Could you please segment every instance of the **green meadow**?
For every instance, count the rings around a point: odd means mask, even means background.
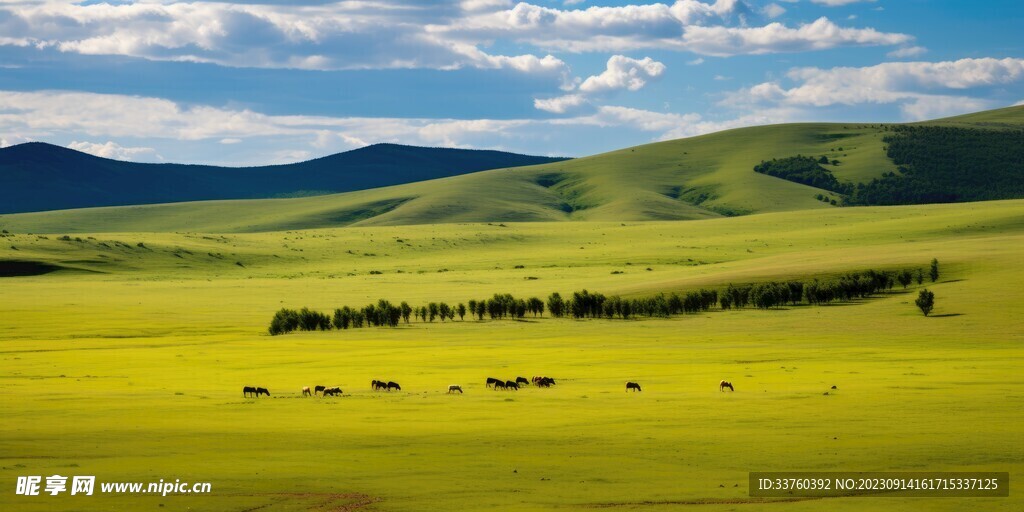
[[[57,229],[34,235],[7,223],[0,259],[48,264],[54,273],[0,279],[0,380],[0,477],[7,488],[0,496],[2,510],[419,511],[434,510],[1022,510],[1024,488],[1015,477],[1024,468],[1021,261],[1024,244],[1024,200],[881,208],[831,208],[690,221],[427,224],[245,232],[76,231],[64,239]],[[278,308],[363,306],[380,298],[417,305],[432,301],[463,302],[505,292],[525,297],[586,290],[633,296],[789,278],[807,279],[866,269],[926,268],[933,257],[940,261],[941,279],[924,285],[936,294],[936,310],[926,318],[913,305],[919,286],[843,304],[707,312],[664,319],[614,320],[525,319],[423,323],[270,337],[265,328]],[[1011,472],[1010,498],[899,498],[757,499],[748,497],[747,472],[771,470],[874,471],[990,470]],[[96,475],[99,482],[171,480],[212,483],[209,495],[14,496],[18,475]],[[484,387],[486,377],[555,376],[555,388],[494,391]],[[341,398],[302,398],[300,389],[319,384],[342,387]],[[402,392],[372,392],[370,379],[399,381]],[[245,385],[269,387],[271,398],[242,398]],[[625,393],[626,380],[640,382],[643,393]],[[722,378],[734,382],[735,393],[718,391]],[[462,384],[465,394],[446,395],[448,384]]]

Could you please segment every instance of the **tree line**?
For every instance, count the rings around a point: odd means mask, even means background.
[[[729,284],[725,289],[702,289],[679,293],[661,293],[650,297],[627,298],[582,290],[565,297],[557,292],[550,294],[545,302],[538,297],[517,298],[510,294],[494,294],[490,299],[474,299],[452,305],[445,302],[432,302],[414,308],[404,301],[397,305],[384,299],[360,308],[343,307],[334,310],[333,316],[306,308],[298,310],[283,308],[274,314],[269,329],[271,335],[285,334],[294,331],[309,331],[371,327],[396,327],[401,323],[410,323],[411,319],[425,323],[452,321],[457,317],[464,322],[466,314],[478,320],[522,319],[529,314],[534,317],[543,316],[546,312],[553,318],[585,319],[589,318],[624,319],[639,317],[666,317],[704,312],[717,308],[727,310],[749,308],[772,309],[790,305],[820,305],[866,298],[889,291],[898,284],[905,289],[912,283],[923,284],[926,272],[920,268],[895,271],[871,270],[848,273],[826,279],[815,278],[808,281],[765,282],[750,284]],[[927,276],[933,283],[939,279],[938,261],[933,258]],[[934,306],[934,295],[928,292],[927,307],[916,302],[926,316]]]

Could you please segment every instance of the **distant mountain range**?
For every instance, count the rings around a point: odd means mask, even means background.
[[[565,159],[523,155],[508,152],[419,147],[391,144],[379,144],[294,164],[239,168],[198,165],[137,163],[106,159],[47,143],[33,142],[0,149],[0,214],[105,206],[115,206],[223,199],[249,199],[306,196],[361,190],[459,175],[485,170],[557,162]]]
[[[913,124],[839,123],[805,123],[750,127],[634,147],[602,154],[523,167],[507,167],[442,178],[314,197],[181,202],[0,215],[0,228],[19,233],[161,232],[188,231],[217,233],[274,231],[352,226],[490,222],[695,220],[727,216],[803,210],[812,218],[815,210],[857,205],[915,204],[1024,198],[1024,105]],[[219,192],[237,196],[308,189],[326,190],[328,182],[366,187],[385,183],[373,174],[396,173],[385,178],[394,181],[424,179],[430,172],[451,173],[477,162],[481,168],[522,158],[536,164],[541,159],[501,153],[429,149],[382,145],[291,166],[251,169],[185,168],[194,186],[215,175]],[[166,187],[182,195],[185,189],[158,166],[145,167],[155,190],[142,190],[135,184],[118,198],[117,187],[124,173],[106,176],[93,167],[88,176],[74,180],[76,165],[49,162],[51,171],[15,174],[22,180],[10,188],[11,174],[0,164],[0,172],[8,187],[0,190],[0,199],[26,201],[60,193],[70,196],[101,197],[121,203],[136,202],[143,191],[150,202]],[[54,153],[117,167],[138,165],[98,159],[59,148],[38,146]],[[288,168],[300,169],[317,168],[305,182],[288,182]],[[772,161],[786,172],[779,176],[754,171]],[[261,185],[254,176],[265,176],[278,186]],[[0,152],[0,161],[5,153],[32,149],[20,146]],[[328,164],[331,160],[360,162],[346,166]],[[803,161],[807,168],[788,169]]]

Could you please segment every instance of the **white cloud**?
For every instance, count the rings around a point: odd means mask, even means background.
[[[6,134],[0,137],[0,148],[3,148],[20,144],[28,142],[32,142],[34,139],[17,134]]]
[[[769,19],[773,19],[778,17],[782,15],[786,12],[786,9],[776,3],[772,3],[765,6],[762,11]]]
[[[537,109],[558,114],[563,114],[587,104],[585,96],[581,94],[570,94],[548,99],[534,99],[534,107]]]
[[[703,58],[698,57],[698,58],[686,62],[687,65],[694,65],[694,66],[702,64],[705,62],[705,59]]]
[[[162,159],[153,148],[143,147],[124,147],[112,141],[108,141],[102,144],[83,141],[73,141],[67,146],[71,149],[91,154],[100,157],[111,159],[127,161],[160,161]]]
[[[534,108],[561,115],[579,109],[594,102],[596,98],[607,96],[619,91],[638,91],[651,81],[661,78],[667,66],[648,57],[639,60],[615,54],[606,62],[606,68],[602,73],[588,77],[579,84],[577,92],[552,98],[534,100]]]
[[[619,55],[615,55],[608,60],[605,71],[598,75],[590,76],[579,85],[579,90],[586,93],[600,93],[621,90],[637,91],[645,86],[647,82],[659,78],[664,72],[667,66],[648,57],[638,60]]]
[[[757,28],[745,26],[751,10],[744,2],[733,0],[720,0],[712,4],[691,0],[678,0],[670,6],[662,3],[567,10],[535,5],[523,2],[508,10],[472,15],[442,24],[434,24],[427,27],[428,32],[439,37],[474,42],[508,39],[541,48],[574,52],[621,51],[644,49],[658,49],[693,52],[720,56],[817,50],[843,46],[887,45],[902,44],[912,40],[908,35],[879,32],[870,28],[861,29],[840,27],[825,18],[792,29],[777,22]],[[782,6],[767,11],[781,14]],[[741,26],[728,26],[738,19]]]
[[[425,24],[440,23],[479,11],[488,12],[509,7],[509,1],[465,0],[458,9],[444,2],[385,0],[376,2],[344,1],[322,5],[270,5],[209,2],[165,3],[84,4],[55,2],[0,5],[0,45],[34,46],[87,55],[120,55],[162,61],[188,61],[235,67],[286,68],[326,70],[422,68],[445,69],[472,67],[491,69],[511,69],[528,73],[567,74],[567,65],[550,55],[541,57],[528,54],[509,56],[487,54],[474,42],[448,40],[426,33]]]
[[[906,58],[917,57],[927,53],[927,49],[920,46],[910,46],[891,51],[886,54],[889,58]]]
[[[814,68],[795,68],[786,77],[796,83],[794,87],[786,88],[778,82],[766,82],[728,94],[721,103],[727,106],[746,108],[768,105],[819,107],[836,105],[879,104],[898,104],[906,119],[917,120],[974,111],[994,106],[992,101],[951,93],[975,88],[999,86],[1024,80],[1024,59],[1008,59],[980,58],[940,62],[891,62],[862,68],[842,67],[828,69]]]
[[[778,23],[772,23],[762,27],[730,27],[718,26],[708,27],[698,26],[688,27],[683,37],[683,45],[686,49],[698,53],[717,56],[728,56],[742,54],[758,54],[820,50],[844,46],[863,46],[903,44],[911,40],[910,35],[879,32],[873,29],[842,28],[823,16],[812,23],[802,25],[797,28],[790,28]]]
[[[592,135],[612,132],[619,146],[700,134],[726,127],[735,127],[781,119],[763,114],[784,109],[764,109],[761,116],[748,116],[722,121],[707,120],[694,113],[681,114],[605,105],[594,106],[588,113],[550,119],[462,119],[277,116],[246,110],[200,106],[186,107],[165,99],[62,91],[20,92],[0,91],[0,142],[10,144],[32,140],[67,140],[69,147],[109,158],[162,161],[161,155],[170,155],[170,160],[240,165],[286,163],[381,142],[421,145],[536,152],[539,144],[549,144],[549,154],[584,154],[607,148],[593,145]],[[109,141],[105,143],[87,142],[91,140]]]

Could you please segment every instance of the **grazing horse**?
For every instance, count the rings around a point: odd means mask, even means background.
[[[335,387],[326,388],[323,392],[323,396],[325,397],[329,395],[332,396],[342,395],[342,391],[339,387]]]
[[[257,387],[255,391],[256,395],[256,397],[258,397],[262,395],[270,396],[268,389],[260,387]]]
[[[302,389],[302,394],[304,397],[307,396],[312,396],[312,393],[309,386],[304,386]]]
[[[256,397],[257,388],[250,386],[247,386],[243,387],[243,397],[248,397],[249,393]]]
[[[496,378],[489,377],[486,381],[486,387],[492,387],[490,386],[497,384],[495,383],[503,382]]]
[[[627,382],[626,385],[626,390],[627,392],[632,389],[633,390],[637,392],[638,392],[642,391],[641,387],[638,383],[634,382]]]
[[[389,381],[386,385],[386,390],[389,391],[393,389],[400,391],[401,391],[401,388],[399,384],[395,382],[391,381]]]
[[[734,388],[732,384],[733,383],[723,380],[720,383],[720,391],[724,391],[725,388],[727,388],[731,391],[734,391]]]
[[[507,385],[505,381],[495,380],[494,385],[494,389],[497,390],[498,388],[507,389]]]
[[[529,385],[529,381],[524,377],[519,377],[518,376],[515,382],[516,384]]]
[[[513,381],[509,380],[505,384],[506,389],[517,390],[519,390],[519,387],[517,383]]]
[[[450,394],[456,391],[458,391],[462,395],[463,391],[460,385],[450,385],[449,384],[447,393]]]
[[[325,386],[321,385],[316,385],[313,394],[315,395],[318,393],[322,393],[326,388]]]
[[[545,377],[541,377],[536,384],[539,387],[544,387],[546,388],[556,384],[553,378]]]
[[[387,382],[380,380],[373,380],[371,384],[373,389],[376,390],[382,390],[382,389],[386,390],[387,388]]]

